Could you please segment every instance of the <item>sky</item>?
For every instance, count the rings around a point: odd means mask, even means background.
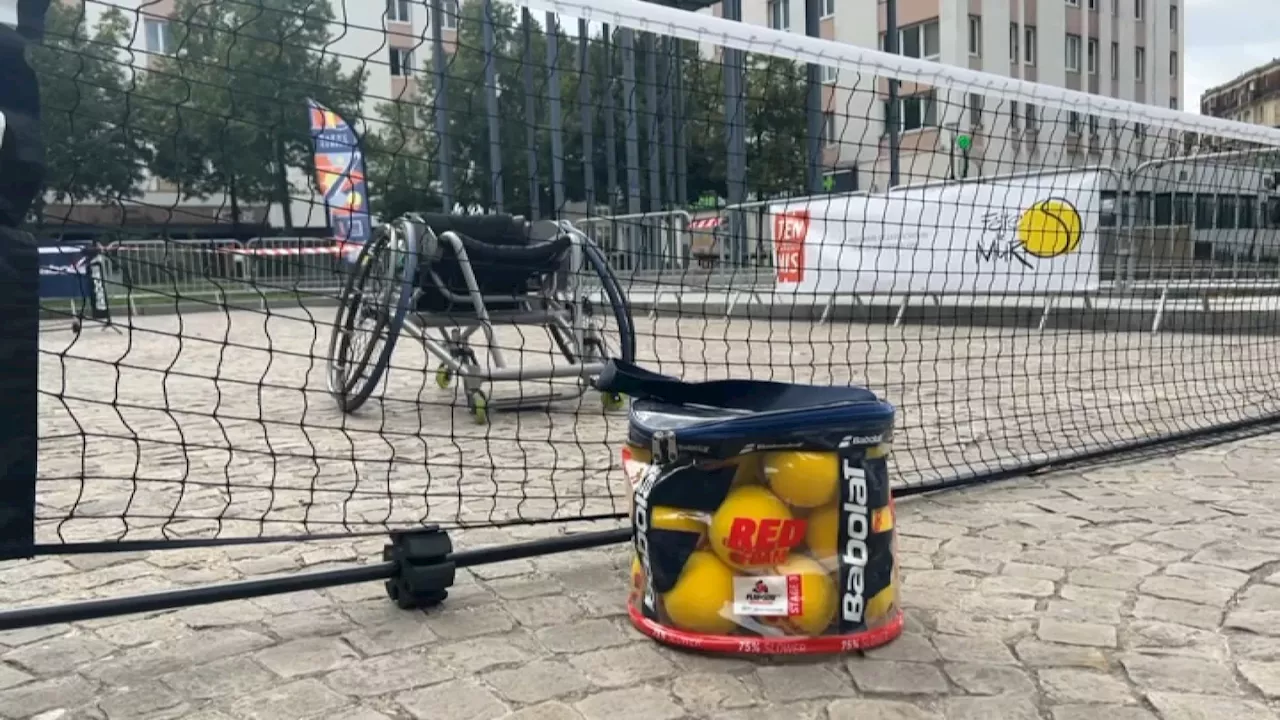
[[[1200,95],[1204,90],[1230,80],[1251,68],[1280,57],[1280,0],[1182,0],[1187,35],[1184,41],[1184,82],[1183,95],[1187,111],[1198,112]]]

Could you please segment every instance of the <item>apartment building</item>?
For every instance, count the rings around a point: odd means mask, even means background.
[[[1180,0],[897,0],[898,45],[902,54],[1005,76],[1176,109],[1182,107],[1183,38]],[[1126,165],[1162,149],[1137,124],[1127,126],[1076,113],[1062,114],[976,92],[903,86],[899,98],[901,183],[947,178],[953,169],[952,147],[957,133],[972,137],[969,176],[1027,171],[1053,166],[1110,163]],[[825,163],[838,174],[856,173],[853,183],[862,189],[887,187],[889,158],[886,127],[887,83],[870,79],[862,68],[826,68]],[[884,49],[887,20],[885,3],[822,0],[821,37],[869,48]],[[742,0],[742,21],[800,33],[805,31],[805,0]],[[719,4],[707,10],[720,16]]]
[[[367,74],[364,116],[374,123],[377,106],[392,99],[412,97],[417,91],[418,81],[429,82],[432,62],[431,0],[330,0],[334,16],[334,41],[325,48],[327,56],[338,57],[348,72],[363,68]],[[153,58],[172,52],[175,0],[57,0],[62,2],[83,4],[89,26],[94,27],[103,13],[114,6],[123,10],[133,26],[128,54],[123,54],[137,71],[145,71]],[[129,212],[129,222],[144,221],[154,214],[156,223],[213,223],[230,221],[230,212],[225,197],[181,198],[173,185],[157,178],[148,178],[143,198]],[[310,180],[296,170],[290,174],[294,197],[292,215],[296,226],[323,227],[328,220],[310,189]],[[460,0],[440,0],[442,46],[449,53],[456,45]],[[80,206],[62,213],[89,224],[115,224],[104,214],[119,213],[119,209]],[[264,217],[278,228],[284,220],[281,208],[249,205],[241,209],[245,222],[259,222]]]
[[[1230,119],[1246,123],[1280,127],[1280,58],[1247,71],[1228,82],[1205,91],[1200,98],[1201,113],[1208,116]]]

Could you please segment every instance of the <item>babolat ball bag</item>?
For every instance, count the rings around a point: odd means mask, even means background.
[[[689,384],[614,360],[597,381],[601,389],[631,396],[628,441],[621,454],[633,490],[631,507],[634,547],[629,613],[634,626],[662,643],[714,652],[774,654],[827,653],[871,648],[898,637],[904,619],[899,605],[893,503],[886,471],[895,409],[866,389],[733,380]]]

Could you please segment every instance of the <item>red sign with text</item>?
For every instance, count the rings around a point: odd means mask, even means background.
[[[778,282],[797,283],[803,281],[804,263],[804,245],[810,222],[809,210],[794,210],[774,215],[774,237]]]

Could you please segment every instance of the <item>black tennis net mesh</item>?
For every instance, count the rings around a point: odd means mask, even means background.
[[[1280,131],[1185,114],[1177,53],[1125,50],[1076,34],[1036,43],[1035,28],[957,30],[934,18],[877,36],[874,3],[818,3],[833,14],[805,18],[805,2],[745,2],[747,21],[727,20],[720,5],[675,8],[630,0],[568,0],[523,6],[487,0],[256,0],[133,2],[55,3],[32,65],[40,74],[49,177],[28,225],[43,245],[38,539],[41,543],[366,532],[436,521],[447,527],[613,518],[625,513],[628,485],[618,461],[628,416],[589,386],[600,358],[623,358],[686,380],[727,377],[866,386],[898,406],[894,461],[897,488],[925,487],[1275,415],[1280,321]],[[489,299],[473,304],[468,277]]]

